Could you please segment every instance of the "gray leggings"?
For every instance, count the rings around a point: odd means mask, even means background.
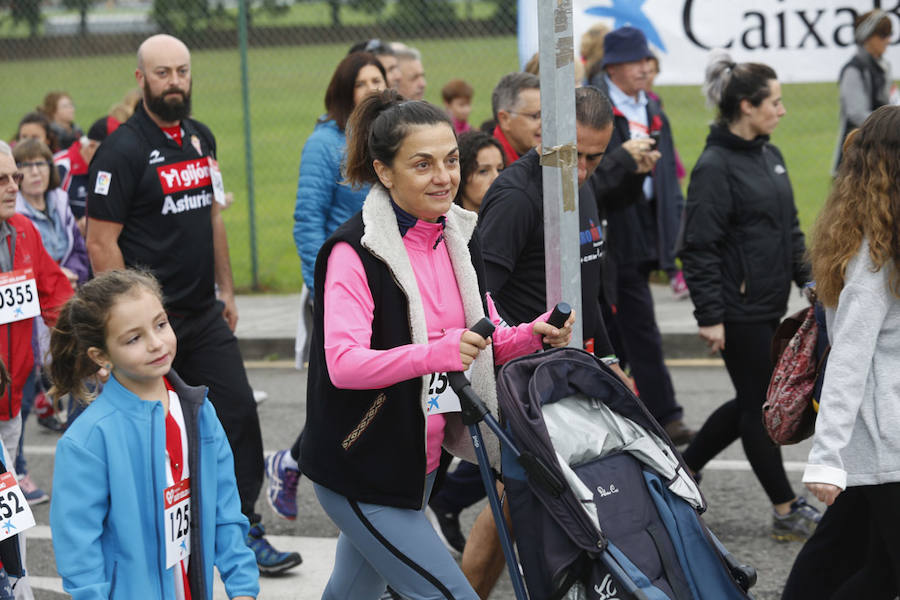
[[[314,483],[316,495],[327,514],[341,530],[337,545],[335,566],[321,600],[377,600],[388,585],[405,598],[412,600],[478,600],[478,597],[439,538],[422,510],[404,509],[356,502]],[[424,507],[430,494],[435,475],[434,471],[427,476]]]

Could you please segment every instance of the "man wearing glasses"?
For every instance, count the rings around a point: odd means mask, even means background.
[[[41,316],[50,328],[54,325],[60,309],[73,293],[68,278],[46,251],[41,241],[41,236],[28,218],[16,213],[16,199],[24,174],[18,171],[11,149],[5,142],[0,141],[0,357],[10,373],[11,383],[0,399],[0,436],[6,449],[14,457],[21,433],[21,401],[24,384],[34,367],[34,356],[31,343],[34,317]]]
[[[541,116],[540,81],[536,75],[524,72],[515,72],[506,75],[500,79],[492,94],[492,111],[496,125],[492,134],[503,146],[507,167],[541,142]]]

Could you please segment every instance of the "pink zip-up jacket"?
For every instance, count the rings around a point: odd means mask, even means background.
[[[361,260],[349,244],[341,242],[334,246],[328,260],[324,292],[324,348],[329,375],[334,386],[349,389],[376,389],[424,375],[464,370],[460,353],[460,339],[466,328],[462,300],[446,245],[442,241],[442,224],[418,220],[402,238],[414,273],[424,308],[428,332],[428,344],[410,344],[386,350],[371,350],[370,345],[374,304]],[[488,295],[489,318],[498,326],[492,337],[495,364],[499,365],[519,356],[541,349],[541,337],[533,333],[533,323],[547,319],[549,312],[528,323],[514,327],[500,326],[501,320]],[[438,467],[445,421],[443,414],[432,414],[427,419],[427,473]]]

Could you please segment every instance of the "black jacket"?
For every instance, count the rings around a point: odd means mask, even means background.
[[[597,192],[601,219],[608,218],[609,265],[651,263],[664,270],[675,269],[676,247],[684,202],[676,172],[674,143],[669,122],[657,100],[649,99],[647,106],[649,131],[659,133],[658,148],[662,155],[652,173],[655,198],[647,199],[643,193],[644,174],[635,174],[637,165],[621,144],[630,139],[628,120],[615,108],[613,133],[605,155],[591,179]],[[608,93],[604,79],[598,76],[593,83]]]
[[[764,135],[748,141],[717,125],[712,125],[705,148],[692,172],[687,198],[682,246],[680,250],[684,274],[695,308],[695,318],[701,327],[729,321],[738,322],[762,321],[781,317],[786,311],[791,279],[802,287],[810,277],[809,267],[804,260],[805,249],[804,236],[800,228],[790,182],[781,153]]]
[[[506,322],[515,325],[532,320],[547,310],[544,234],[542,169],[538,152],[531,150],[505,169],[490,187],[483,200],[477,230],[482,240],[487,286],[497,304],[497,309]],[[598,300],[602,295],[603,244],[601,224],[594,201],[595,195],[590,181],[586,181],[579,191],[579,246],[580,250],[583,336],[585,340],[593,339],[594,354],[602,357],[615,353],[608,339]]]

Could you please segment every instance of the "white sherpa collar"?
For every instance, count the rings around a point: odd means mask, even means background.
[[[410,260],[399,232],[399,227],[389,194],[382,185],[376,184],[371,188],[362,208],[364,231],[361,241],[362,246],[386,265],[408,300],[411,340],[414,344],[428,344],[428,337],[424,308]],[[477,222],[477,215],[453,204],[446,218],[444,237],[462,299],[467,327],[471,327],[485,316],[480,290],[468,246]],[[488,346],[474,362],[471,368],[473,388],[496,416],[497,404],[492,347]],[[447,414],[446,418],[448,425],[445,431],[445,446],[455,454],[474,460],[474,453],[471,441],[462,429],[458,414]],[[427,394],[429,373],[423,376],[420,402],[423,413],[427,413]],[[486,444],[493,464],[499,453],[499,442]]]

